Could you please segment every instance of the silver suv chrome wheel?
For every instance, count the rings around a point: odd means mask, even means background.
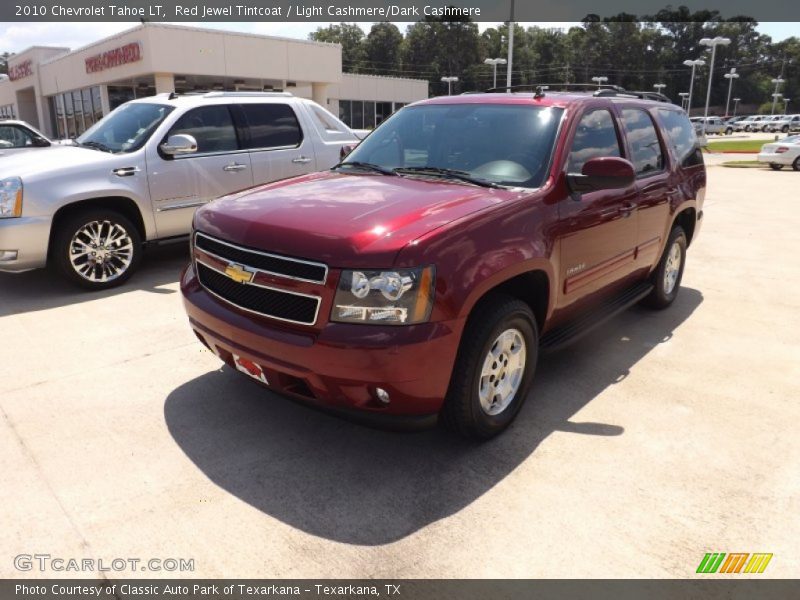
[[[113,281],[125,274],[131,265],[134,255],[134,243],[129,232],[121,225],[108,220],[96,220],[85,224],[76,231],[69,244],[69,260],[72,267],[78,275],[89,282],[100,283],[105,283]]]
[[[507,329],[496,338],[485,358],[479,380],[479,398],[481,407],[486,414],[494,416],[503,412],[514,398],[519,389],[524,373],[526,362],[526,344],[522,333],[516,329]]]
[[[664,270],[664,280],[663,285],[665,294],[670,295],[675,287],[681,269],[682,257],[682,248],[676,240],[672,245],[669,252]]]

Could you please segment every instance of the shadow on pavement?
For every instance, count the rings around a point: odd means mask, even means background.
[[[514,425],[498,438],[482,444],[468,443],[440,430],[400,434],[366,428],[318,412],[274,395],[227,368],[198,377],[173,391],[166,400],[164,410],[167,427],[181,449],[215,484],[270,516],[313,535],[345,543],[371,545],[391,543],[464,508],[496,485],[531,455],[545,438],[556,431],[588,435],[615,436],[624,434],[623,424],[576,422],[571,417],[604,390],[622,380],[642,357],[669,338],[703,301],[701,292],[684,287],[674,305],[662,313],[634,307],[594,332],[582,344],[541,360],[531,394]]]
[[[143,290],[160,294],[175,293],[171,290],[159,289],[162,285],[178,282],[182,268],[189,262],[189,252],[188,243],[177,243],[147,249],[139,270],[123,285],[103,291],[97,292],[83,290],[67,282],[49,269],[41,269],[18,274],[0,273],[0,317],[23,313],[49,309],[107,297],[135,290]]]

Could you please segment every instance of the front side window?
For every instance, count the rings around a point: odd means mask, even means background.
[[[581,173],[584,164],[591,158],[604,157],[621,157],[621,151],[618,136],[612,115],[608,110],[602,109],[587,113],[581,119],[577,127],[568,161],[568,173]]]
[[[236,132],[230,112],[226,105],[212,105],[193,109],[181,116],[172,127],[168,135],[184,134],[193,136],[197,143],[197,153],[228,152],[238,150],[239,148]]]
[[[429,168],[455,170],[495,184],[530,187],[539,187],[545,180],[562,112],[560,108],[510,104],[465,104],[422,105],[403,109],[385,121],[348,156],[344,163],[355,162],[369,163],[387,169]]]
[[[147,103],[129,103],[121,106],[99,121],[78,138],[77,142],[82,145],[114,153],[123,153],[135,151],[142,146],[166,117],[173,110],[171,106]]]
[[[27,147],[32,145],[32,136],[27,132],[18,127],[12,126],[0,126],[0,150],[11,148],[20,148]]]
[[[631,159],[637,175],[645,175],[663,170],[664,166],[664,157],[655,127],[651,117],[646,111],[638,109],[622,109],[622,121],[630,147]]]
[[[245,117],[247,128],[246,147],[252,149],[261,149],[299,146],[302,140],[302,132],[295,113],[289,104],[244,104],[240,105]]]

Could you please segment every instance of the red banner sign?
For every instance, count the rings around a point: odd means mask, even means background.
[[[29,59],[10,67],[8,71],[8,78],[13,81],[27,77],[33,74],[33,69],[32,60]]]
[[[112,49],[85,59],[86,73],[93,73],[141,60],[141,45],[137,42],[133,42],[117,48]]]

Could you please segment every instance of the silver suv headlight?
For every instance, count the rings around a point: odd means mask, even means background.
[[[0,180],[0,218],[7,218],[20,217],[22,213],[23,187],[21,178],[17,177],[11,177]]]
[[[397,325],[405,325],[425,322],[429,318],[433,303],[435,276],[434,266],[427,266],[414,269],[400,269],[381,271],[365,270],[353,271],[347,270],[342,272],[335,297],[331,320],[339,322]]]

